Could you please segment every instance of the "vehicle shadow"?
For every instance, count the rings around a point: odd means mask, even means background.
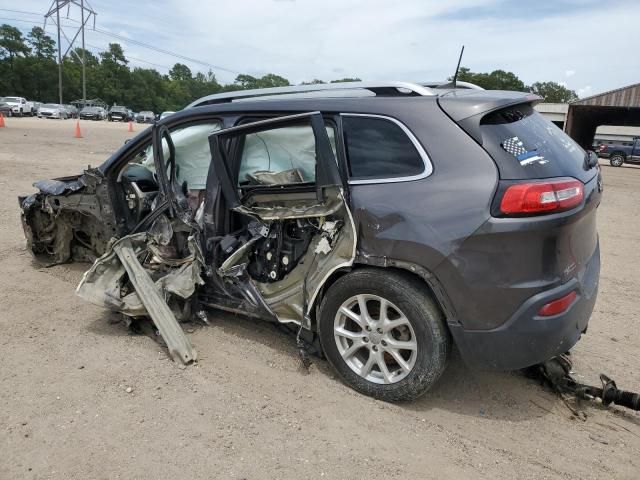
[[[395,404],[395,408],[417,413],[441,410],[456,414],[494,421],[508,421],[516,423],[550,415],[571,418],[573,414],[560,398],[535,379],[529,377],[522,371],[508,372],[475,370],[468,367],[454,347],[447,369],[432,389],[423,396],[413,401]],[[263,345],[289,360],[292,370],[297,370],[301,376],[305,373],[296,343],[295,331],[279,325],[236,314],[219,311],[209,311],[210,325],[190,322],[181,324],[188,335],[209,337],[219,328],[226,334]],[[101,316],[96,318],[86,329],[97,335],[114,336],[145,335],[128,329],[119,315],[105,310]],[[312,370],[336,382],[341,381],[324,358],[318,355],[311,355]],[[640,419],[616,409],[621,419],[631,420],[633,424],[640,425]],[[593,408],[601,410],[607,409],[596,404],[585,402],[582,406],[586,412]],[[210,346],[195,346],[205,349]]]
[[[448,367],[434,387],[425,395],[414,401],[400,404],[401,408],[418,412],[437,410],[444,410],[458,414],[494,420],[518,422],[551,414],[559,414],[571,417],[571,413],[559,397],[542,385],[540,381],[529,377],[522,371],[505,372],[476,370],[468,367],[463,361],[458,352],[454,348]]]
[[[454,349],[447,369],[431,391],[414,401],[396,404],[397,408],[417,412],[425,412],[435,410],[443,410],[458,414],[495,420],[519,422],[551,414],[570,416],[570,412],[559,397],[547,390],[537,381],[527,377],[521,372],[501,372],[479,371],[468,368],[462,360],[458,352]],[[295,333],[289,332],[280,325],[270,323],[232,314],[219,312],[211,312],[212,325],[216,328],[222,328],[226,333],[256,342],[273,349],[290,358],[293,363],[300,364],[300,359],[295,339]],[[314,354],[311,358],[314,370],[321,375],[328,377],[337,382],[341,381],[325,359]]]

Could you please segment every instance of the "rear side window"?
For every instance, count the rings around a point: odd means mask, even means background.
[[[585,170],[585,151],[571,138],[555,125],[536,112],[530,104],[521,104],[490,113],[483,118],[480,125],[482,133],[483,146],[492,156],[498,165],[502,179],[546,178],[550,177],[569,176],[584,180],[589,176]]]
[[[344,139],[350,178],[352,180],[387,179],[418,176],[425,171],[425,162],[412,141],[400,126],[388,119],[373,117],[343,115],[343,122]]]

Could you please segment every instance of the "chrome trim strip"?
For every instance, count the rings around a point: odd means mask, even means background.
[[[395,118],[383,115],[371,114],[341,113],[340,115],[344,117],[363,117],[384,119],[392,122],[401,128],[411,141],[421,157],[424,163],[425,168],[423,172],[417,175],[401,177],[381,178],[370,179],[352,180],[347,181],[349,185],[392,183],[405,182],[423,179],[431,175],[433,171],[433,166],[427,153],[421,144],[412,132],[401,122]]]

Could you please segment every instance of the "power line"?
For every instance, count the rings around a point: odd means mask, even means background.
[[[95,31],[99,33],[113,37],[129,43],[143,47],[187,61],[230,73],[238,75],[240,72],[199,60],[166,50],[135,40],[110,32],[96,28]]]
[[[105,30],[98,28],[93,28],[92,30],[101,34],[115,38],[125,42],[146,48],[160,53],[178,58],[182,60],[201,65],[214,69],[223,71],[237,75],[242,73],[231,69],[193,58],[174,52],[167,50],[139,41]],[[14,12],[40,16],[41,15],[35,12],[15,11]],[[25,20],[11,19],[5,19],[7,20],[20,21],[28,23],[36,23]],[[67,20],[77,23],[79,23],[77,20],[68,18]],[[12,11],[12,10],[0,8],[3,11]],[[64,27],[70,27],[70,25],[61,25]]]
[[[158,64],[138,57],[134,57],[126,54],[123,56],[129,61],[139,62],[147,64],[168,70],[171,70],[172,67],[166,65]],[[14,21],[23,22],[40,26],[41,22],[35,22],[27,20],[23,20],[10,18],[0,17],[0,20],[10,21]],[[109,47],[101,47],[93,45],[87,44],[86,45],[92,48],[94,53],[101,53],[107,51]],[[55,32],[51,30],[45,28],[44,31],[53,35]],[[5,9],[0,9],[1,10],[7,10]]]
[[[44,23],[42,22],[37,22],[30,20],[19,19],[11,18],[0,17],[0,20],[9,21],[21,22],[36,25],[41,25]],[[67,25],[63,24],[60,26],[67,27],[75,27],[72,25]]]
[[[29,12],[25,11],[17,10],[10,9],[0,8],[0,11],[4,11],[9,12],[22,14],[29,15],[42,16],[42,14],[34,12]]]
[[[140,62],[154,66],[168,70],[170,70],[172,67],[148,61],[138,57],[133,57],[129,55],[125,54],[125,59]],[[41,22],[36,22],[28,20],[24,20],[11,18],[0,17],[0,20],[13,21],[22,22],[37,25],[41,25]],[[100,47],[93,45],[86,44],[93,48],[95,53],[100,53],[108,50],[108,47]],[[45,32],[52,34],[54,34],[57,32],[44,28]],[[69,25],[63,25],[61,26],[71,26]]]

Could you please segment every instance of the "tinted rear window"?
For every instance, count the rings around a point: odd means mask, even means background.
[[[359,116],[343,116],[343,128],[350,178],[353,180],[382,179],[413,176],[421,174],[425,169],[425,164],[414,144],[401,127],[389,120],[380,118]]]
[[[559,128],[536,112],[530,104],[522,104],[490,113],[482,119],[481,126],[483,145],[496,161],[503,179],[544,178],[564,176],[571,176],[584,181],[596,173],[587,173],[585,165],[585,151],[572,139]]]

